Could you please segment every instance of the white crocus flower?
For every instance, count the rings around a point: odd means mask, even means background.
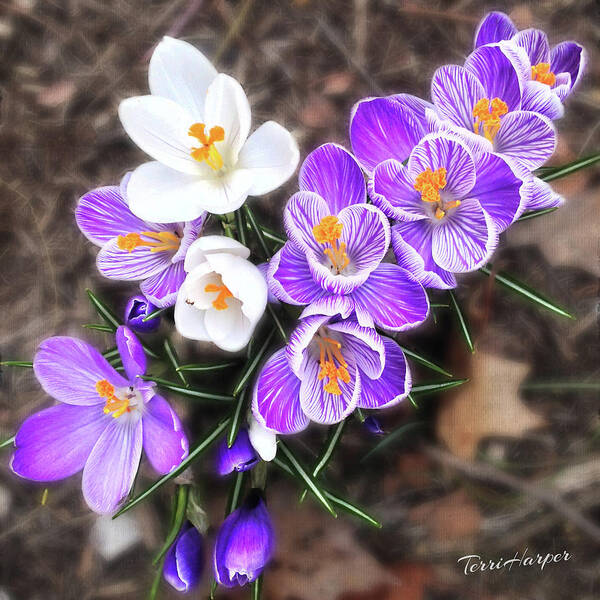
[[[129,207],[136,216],[149,221],[161,223],[193,220],[204,211],[221,214],[238,209],[249,195],[262,195],[275,189],[285,182],[295,171],[299,158],[298,147],[291,134],[274,120],[264,123],[249,137],[251,118],[249,103],[241,85],[227,74],[219,74],[203,54],[193,46],[183,41],[165,37],[153,53],[149,67],[149,84],[151,95],[129,98],[120,103],[119,116],[126,131],[135,143],[155,160],[142,165],[133,172],[128,187]]]
[[[251,415],[248,417],[249,427],[248,433],[251,444],[262,460],[267,462],[271,461],[275,458],[277,451],[277,437],[274,431],[268,429],[261,424]]]
[[[188,249],[184,263],[187,275],[178,293],[174,314],[175,324],[180,334],[189,339],[212,342],[223,350],[234,352],[239,351],[247,345],[258,322],[264,313],[267,302],[267,285],[259,269],[247,260],[250,250],[231,238],[220,236],[203,236],[195,241]]]

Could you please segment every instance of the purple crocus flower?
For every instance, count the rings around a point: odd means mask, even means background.
[[[391,407],[407,396],[411,388],[412,380],[403,352],[394,340],[379,335],[375,329],[361,326],[357,321],[321,316],[311,316],[302,320],[291,336],[288,346],[279,350],[266,361],[255,383],[252,408],[255,418],[264,426],[281,434],[292,434],[301,431],[312,421],[323,424],[334,424],[346,418],[355,408],[376,409]]]
[[[187,593],[197,586],[200,580],[204,566],[202,537],[196,528],[186,521],[174,542],[166,553],[163,571],[164,578],[174,589],[180,592]]]
[[[232,446],[228,447],[227,440],[224,438],[218,448],[217,455],[217,472],[222,476],[232,473],[234,471],[240,472],[252,469],[259,461],[259,459],[255,452],[246,429],[240,429]]]
[[[165,399],[155,393],[155,383],[140,380],[146,369],[146,358],[140,342],[128,328],[120,326],[116,334],[116,341],[125,372],[125,377],[119,374],[96,349],[80,339],[68,337],[53,337],[42,342],[35,356],[33,366],[35,375],[45,392],[57,400],[59,404],[36,413],[27,419],[16,434],[15,449],[10,468],[18,475],[36,481],[53,481],[62,479],[83,470],[82,487],[84,498],[91,509],[102,514],[114,512],[130,491],[139,465],[143,447],[152,466],[159,474],[167,474],[188,455],[188,441],[176,414]]]
[[[84,235],[93,243],[101,248],[97,258],[98,269],[106,277],[118,280],[143,280],[139,288],[151,302],[161,308],[175,304],[178,290],[185,278],[184,259],[188,248],[200,235],[207,213],[190,222],[182,223],[150,223],[135,216],[129,209],[126,193],[129,176],[126,174],[120,186],[107,186],[90,191],[80,199],[76,211],[77,224]]]
[[[317,314],[333,316],[339,313],[345,318],[355,313],[360,324],[369,327],[377,325],[386,329],[400,331],[419,325],[428,316],[429,304],[425,292],[412,274],[396,265],[381,263],[389,247],[390,229],[386,216],[374,206],[367,204],[364,177],[355,159],[345,149],[333,144],[325,144],[309,154],[302,166],[299,177],[300,191],[289,200],[284,212],[284,221],[290,241],[271,259],[268,274],[269,288],[281,301],[295,305],[308,305],[302,313],[301,318]]]
[[[160,315],[146,321],[143,320],[158,308],[147,300],[143,295],[135,295],[129,299],[124,312],[124,323],[137,333],[149,333],[157,330],[160,324],[161,319]]]
[[[490,12],[481,22],[476,31],[474,44],[475,48],[504,40],[510,40],[525,51],[528,59],[529,75],[530,81],[526,84],[530,89],[530,93],[545,94],[549,89],[562,103],[573,90],[582,78],[587,62],[587,53],[581,45],[573,41],[564,41],[551,49],[547,36],[543,31],[532,28],[519,31],[507,15],[501,12]]]
[[[241,507],[232,512],[223,523],[217,534],[213,558],[214,575],[218,584],[228,587],[242,586],[255,580],[260,575],[271,558],[274,550],[274,531],[270,516],[258,490],[252,490]]]
[[[374,435],[379,435],[377,436],[385,435],[385,431],[382,426],[379,420],[374,417],[374,416],[370,415],[365,418],[363,424],[366,430],[370,433]]]

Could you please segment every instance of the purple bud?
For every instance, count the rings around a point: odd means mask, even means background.
[[[143,321],[144,318],[159,308],[151,303],[142,295],[137,295],[130,298],[127,304],[124,315],[124,321],[130,328],[139,333],[148,333],[157,330],[160,324],[160,315],[157,316],[147,321]]]
[[[370,433],[374,435],[385,435],[385,432],[378,419],[372,416],[367,416],[364,421],[363,424]]]
[[[219,584],[227,587],[242,586],[255,580],[262,572],[272,556],[274,548],[274,531],[270,517],[258,490],[252,490],[241,507],[230,514],[223,523],[217,535],[213,559],[214,573],[216,580]]]
[[[251,469],[260,461],[250,441],[247,429],[241,428],[231,448],[228,447],[226,438],[219,446],[217,453],[217,470],[219,474],[223,476],[235,471],[241,472]]]
[[[181,592],[188,592],[199,583],[204,565],[202,535],[187,521],[182,528],[176,539],[167,552],[163,569],[163,575],[165,579],[172,587]]]

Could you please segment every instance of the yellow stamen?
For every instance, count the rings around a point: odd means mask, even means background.
[[[223,166],[223,159],[214,145],[215,143],[223,141],[225,137],[225,133],[223,128],[219,126],[215,126],[210,129],[208,136],[205,134],[205,123],[195,123],[189,128],[188,135],[197,138],[202,145],[201,146],[192,148],[191,156],[199,162],[205,162],[214,170],[220,170]]]
[[[332,338],[327,337],[317,336],[317,340],[320,347],[320,371],[318,375],[319,382],[325,379],[329,380],[324,385],[324,391],[338,396],[342,394],[338,380],[346,383],[350,383],[350,375],[347,369],[347,364],[341,352],[341,344]]]
[[[328,256],[337,274],[341,273],[350,262],[346,252],[346,246],[345,242],[338,242],[341,236],[343,225],[336,216],[330,215],[321,219],[320,224],[313,226],[313,234],[317,242],[321,244],[329,244],[330,247],[324,249],[324,254]]]
[[[550,63],[539,63],[531,67],[531,75],[533,80],[552,86],[556,83],[556,77],[554,73],[550,70]]]
[[[229,307],[226,302],[226,298],[233,297],[233,295],[230,290],[224,285],[209,284],[205,286],[204,291],[208,293],[218,293],[217,297],[212,303],[213,307],[217,310],[225,310]]]
[[[117,418],[121,416],[126,412],[130,412],[131,408],[129,405],[129,398],[119,399],[115,394],[115,390],[114,386],[104,379],[105,380],[99,380],[96,384],[96,390],[99,396],[106,399],[106,403],[103,410],[104,414],[108,414],[112,413],[112,418]]]
[[[506,103],[499,98],[495,97],[491,102],[486,98],[479,100],[475,105],[472,112],[474,118],[476,119],[474,123],[474,132],[479,135],[481,125],[483,125],[483,134],[491,143],[497,134],[500,128],[501,122],[500,117],[504,115],[508,112],[508,107]]]
[[[168,231],[162,231],[160,232],[151,232],[129,233],[117,236],[117,244],[118,248],[124,251],[130,252],[139,247],[150,247],[152,252],[171,251],[175,252],[179,249],[181,238],[175,233]],[[141,235],[158,241],[153,242],[142,239]]]

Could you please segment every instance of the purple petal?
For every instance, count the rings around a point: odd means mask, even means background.
[[[288,434],[300,432],[308,426],[309,421],[300,406],[299,397],[301,383],[292,370],[286,358],[285,348],[282,348],[270,357],[261,370],[256,381],[253,394],[252,410],[255,417],[260,424],[281,434]]]
[[[187,252],[192,243],[200,236],[205,222],[208,216],[208,212],[203,212],[200,216],[192,221],[186,222],[183,227],[183,235],[181,239],[179,248],[172,258],[172,262],[176,263],[184,260]]]
[[[144,319],[155,311],[158,307],[148,301],[146,297],[138,294],[130,298],[126,306],[124,313],[124,323],[133,330],[139,333],[149,333],[157,330],[160,324],[161,318],[160,314],[146,321]]]
[[[354,309],[354,303],[350,296],[346,296],[331,294],[327,294],[324,292],[321,296],[311,302],[303,311],[300,316],[301,319],[314,315],[335,316],[339,314],[342,318],[346,318],[351,314]]]
[[[166,400],[158,395],[154,395],[152,399],[145,404],[143,416],[143,448],[154,470],[161,474],[169,473],[187,457],[189,448],[188,440],[178,416]]]
[[[93,448],[83,470],[82,487],[84,497],[89,507],[94,511],[101,514],[110,514],[114,512],[130,491],[139,465],[142,449],[142,419],[120,417],[111,419]]]
[[[259,270],[263,276],[269,288],[268,291],[268,302],[274,304],[279,304],[280,302],[271,289],[270,290],[268,273],[269,267],[269,263],[265,261],[264,263],[260,263],[256,265]]]
[[[563,103],[570,93],[571,89],[571,77],[569,73],[559,73],[556,77],[555,85],[552,90]]]
[[[357,319],[362,326],[371,327],[375,324],[384,329],[396,331],[401,331],[412,328],[426,320],[429,310],[429,302],[425,291],[412,274],[396,265],[384,263],[378,266],[365,283],[352,293],[352,299],[354,300]]]
[[[424,134],[423,126],[419,123],[413,112],[399,102],[391,98],[369,98],[362,100],[355,105],[352,112],[350,124],[350,136],[353,152],[365,170],[372,171],[377,164],[391,158],[403,161],[408,157],[412,149]]]
[[[380,377],[371,379],[364,376],[361,380],[362,387],[358,407],[366,409],[374,409],[387,408],[396,404],[406,397],[411,389],[412,381],[411,375],[402,350],[395,341],[383,336],[383,342],[385,349],[385,367]]]
[[[437,69],[433,77],[431,85],[431,95],[437,111],[441,117],[460,127],[464,127],[469,130],[473,129],[474,120],[473,113],[473,108],[478,101],[486,96],[484,88],[474,75],[462,67],[455,65],[447,65]]]
[[[570,89],[573,89],[579,82],[585,70],[587,63],[587,53],[581,45],[572,41],[565,41],[554,47],[551,52],[551,71],[556,74],[565,72],[570,74],[571,80],[571,84]]]
[[[536,210],[541,210],[561,206],[565,201],[564,197],[556,193],[549,184],[536,177],[532,177],[525,183],[524,208],[529,211]]]
[[[502,124],[494,142],[495,150],[516,160],[532,171],[544,164],[552,155],[556,147],[556,131],[551,121],[546,117],[527,111],[514,111],[502,117]]]
[[[299,177],[299,186],[302,191],[314,192],[325,200],[329,208],[329,214],[335,215],[343,208],[352,204],[367,202],[364,177],[360,168],[354,157],[343,148],[335,144],[329,143],[321,146],[309,154],[301,167]]]
[[[125,372],[130,381],[134,381],[139,375],[145,374],[147,362],[144,350],[140,342],[133,332],[128,328],[124,326],[119,326],[115,335],[117,347],[119,351]]]
[[[560,99],[551,87],[538,81],[527,81],[524,86],[523,90],[522,105],[522,110],[536,112],[545,116],[551,119],[557,119],[562,117],[564,113],[564,108]]]
[[[167,552],[163,569],[163,577],[175,590],[186,593],[196,587],[200,580],[204,565],[203,552],[203,542],[202,537],[196,528],[187,523]]]
[[[306,191],[302,191],[294,194],[289,200],[284,210],[284,225],[287,233],[291,241],[305,251],[313,252],[316,256],[322,255],[322,247],[316,240],[312,228],[319,224],[324,217],[331,215],[330,208],[322,197],[314,192]]]
[[[127,380],[120,376],[101,354],[94,348],[85,342],[75,338],[58,336],[47,339],[40,345],[33,362],[34,373],[44,391],[57,400],[69,404],[91,406],[105,403],[105,399],[100,396],[96,390],[96,383],[105,379],[115,387],[125,387],[129,385]]]
[[[485,213],[476,199],[470,198],[462,200],[461,205],[447,214],[433,230],[432,245],[432,256],[436,263],[444,269],[455,273],[468,272],[478,268],[488,261],[497,244],[498,237],[489,217]]]
[[[477,199],[482,207],[489,215],[496,229],[500,233],[507,229],[512,223],[519,212],[521,201],[521,190],[523,181],[513,170],[506,160],[496,154],[486,153],[477,158],[477,180],[470,194]]]
[[[144,280],[140,285],[140,289],[149,300],[159,308],[165,308],[174,305],[176,301],[178,292],[186,276],[183,260],[166,267],[158,273]]]
[[[100,406],[76,406],[59,404],[31,415],[22,425],[16,434],[15,443],[16,449],[11,461],[11,468],[19,476],[36,481],[52,481],[62,479],[74,474],[82,469],[93,447],[109,421]]]
[[[452,289],[456,287],[457,283],[455,276],[436,264],[432,256],[432,238],[434,226],[429,219],[415,223],[399,223],[392,227],[392,244],[398,265],[413,274],[418,281],[425,287],[440,289]]]
[[[120,280],[141,280],[157,275],[172,264],[170,255],[167,251],[152,252],[150,247],[141,246],[134,249],[130,252],[119,248],[117,238],[113,238],[102,247],[97,257],[97,265],[99,270],[105,277]]]
[[[474,44],[475,48],[488,44],[511,39],[516,34],[518,30],[507,15],[501,12],[490,12],[480,23],[476,31]]]
[[[404,93],[400,93],[389,96],[404,107],[410,110],[413,114],[413,115],[421,125],[425,133],[428,129],[428,122],[426,112],[434,110],[434,105],[414,95]]]
[[[315,315],[301,319],[291,334],[285,350],[289,366],[299,379],[302,377],[304,371],[303,367],[305,359],[305,352],[319,328],[329,321],[329,316]]]
[[[513,41],[519,46],[524,49],[530,61],[531,65],[536,65],[540,63],[546,63],[550,62],[550,47],[547,36],[543,31],[531,28],[519,32],[514,36]]]
[[[231,448],[228,446],[227,439],[222,440],[218,448],[216,461],[218,474],[222,476],[230,474],[234,471],[239,472],[250,470],[259,462],[259,458],[256,453],[250,441],[247,429],[241,428],[238,433]]]

